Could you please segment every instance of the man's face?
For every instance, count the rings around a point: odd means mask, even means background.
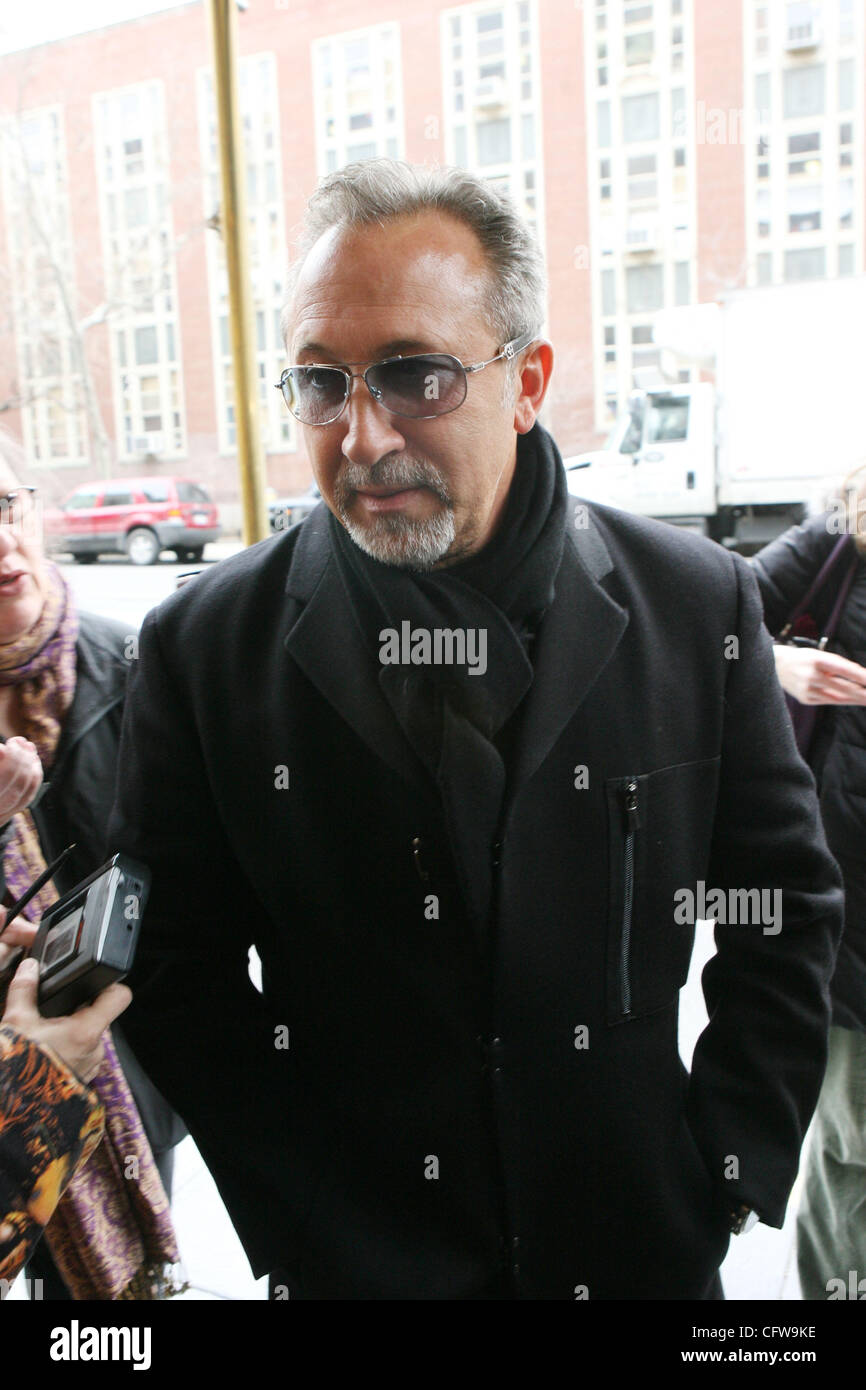
[[[515,425],[514,391],[510,390],[504,359],[469,377],[466,401],[453,412],[433,419],[408,419],[392,414],[373,400],[363,380],[356,378],[341,417],[325,426],[302,426],[314,475],[325,501],[360,546],[381,561],[420,570],[463,558],[484,546],[499,522],[516,462],[516,428],[530,428],[531,422]],[[378,226],[325,233],[308,254],[296,287],[288,348],[290,363],[343,365],[353,371],[386,358],[427,352],[452,354],[467,365],[493,357],[502,347],[489,323],[484,300],[490,276],[474,232],[448,215],[427,212]]]

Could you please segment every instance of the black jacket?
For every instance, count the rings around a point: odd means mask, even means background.
[[[834,1024],[866,1032],[866,757],[866,707],[840,706],[822,708],[813,761],[819,783],[821,808],[828,844],[842,866],[846,895],[845,928],[831,988]],[[807,590],[840,537],[828,525],[828,516],[820,515],[788,530],[752,559],[764,603],[766,626],[776,634]],[[866,562],[861,558],[830,649],[866,667]],[[832,581],[818,601],[815,616],[826,621],[849,563],[847,558],[837,563]]]
[[[87,612],[79,614],[79,634],[76,646],[76,685],[72,703],[64,720],[53,767],[43,786],[38,800],[31,810],[47,864],[73,841],[77,849],[62,866],[54,881],[60,896],[72,888],[106,859],[108,819],[113,801],[123,706],[131,661],[125,654],[136,635],[117,622]],[[5,893],[5,879],[0,858],[0,884]]]
[[[727,1203],[747,1199],[779,1227],[825,1066],[827,987],[842,919],[838,871],[826,849],[808,771],[796,754],[753,579],[744,562],[705,541],[607,508],[590,508],[591,525],[569,525],[554,601],[540,631],[503,828],[489,850],[497,876],[495,930],[488,940],[459,892],[438,797],[392,717],[332,560],[323,505],[298,527],[221,563],[148,614],[127,704],[112,842],[150,863],[154,877],[126,1024],[140,1057],[186,1120],[219,1186],[257,1275],[278,1266],[290,1271],[292,1297],[446,1299],[470,1297],[505,1269],[523,1298],[700,1298],[728,1248]],[[694,927],[675,923],[674,892],[700,882],[784,889],[783,930],[768,936],[758,924],[718,928],[718,953],[703,975],[712,1018],[695,1051],[691,1080],[677,1054],[678,991],[687,977]],[[253,941],[263,962],[263,996],[249,984],[246,955]]]

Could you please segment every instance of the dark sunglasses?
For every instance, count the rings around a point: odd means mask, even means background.
[[[455,411],[466,399],[469,375],[501,359],[511,359],[534,340],[533,332],[526,332],[509,342],[491,359],[466,366],[450,354],[423,354],[392,358],[369,365],[363,373],[354,373],[343,367],[327,365],[292,366],[284,370],[276,389],[280,390],[290,411],[299,422],[308,425],[326,425],[338,419],[349,398],[353,379],[362,377],[372,398],[391,414],[414,419],[430,419]]]

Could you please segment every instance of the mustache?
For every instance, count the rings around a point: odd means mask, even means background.
[[[347,461],[335,480],[335,500],[341,504],[346,504],[354,493],[369,486],[390,487],[425,487],[432,491],[443,503],[450,506],[452,501],[447,482],[441,472],[429,461],[404,454],[385,455],[369,469]]]

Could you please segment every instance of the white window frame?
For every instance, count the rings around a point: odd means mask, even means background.
[[[164,83],[158,78],[94,92],[91,100],[106,299],[111,306],[117,293],[126,295],[132,255],[137,251],[153,263],[154,289],[153,307],[130,305],[112,312],[109,318],[112,393],[114,408],[117,459],[131,462],[150,452],[172,462],[187,457],[187,431],[174,233],[171,199],[171,167]],[[145,139],[142,172],[130,176],[121,168],[123,138],[116,115],[103,112],[103,104],[114,105],[133,92],[149,105],[155,120]],[[126,193],[145,188],[152,207],[154,198],[161,212],[158,221],[149,216],[138,246],[124,245],[119,218],[119,207]],[[145,431],[142,381],[155,376],[158,382],[161,431]],[[139,365],[135,361],[136,329],[155,327],[160,354],[156,363]],[[116,166],[108,177],[105,157],[105,146],[109,143]],[[167,351],[169,331],[173,335],[174,359],[169,361]],[[124,338],[126,362],[123,366],[117,338]],[[112,218],[110,199],[116,199]],[[132,418],[127,429],[127,414]]]
[[[15,350],[18,379],[24,401],[20,409],[23,443],[28,462],[34,469],[79,468],[89,458],[89,434],[80,375],[74,370],[71,338],[55,291],[51,325],[46,325],[40,311],[39,326],[56,330],[60,369],[55,373],[38,373],[40,346],[47,334],[30,332],[32,307],[37,297],[38,248],[18,235],[23,221],[17,213],[19,193],[13,170],[19,157],[21,124],[37,122],[43,126],[42,143],[56,137],[52,175],[44,196],[53,202],[58,232],[55,254],[61,258],[74,313],[77,309],[75,269],[68,191],[68,166],[63,108],[57,104],[25,110],[3,122],[0,139],[3,192],[11,286],[10,301],[15,332]],[[58,410],[64,419],[66,449],[58,454],[51,451],[51,418]],[[54,122],[54,137],[45,133],[45,127]]]
[[[349,145],[374,144],[377,157],[389,154],[389,140],[397,144],[390,157],[405,159],[405,129],[400,25],[394,21],[319,37],[311,42],[311,52],[317,168],[320,178],[329,173],[329,155],[334,170],[341,168],[353,157],[348,154]],[[363,41],[370,44],[370,57],[373,123],[366,131],[350,131],[345,74],[345,55],[348,45]],[[340,72],[332,61],[333,136],[327,134],[327,89],[324,79],[324,55],[327,50],[341,55],[342,64]],[[385,91],[385,62],[390,56],[394,59],[395,119],[388,123]]]
[[[239,101],[244,129],[244,91],[262,89],[258,79],[263,76],[269,93],[273,144],[268,149],[264,140],[254,138],[247,143],[247,167],[249,179],[249,146],[261,151],[261,158],[255,162],[257,194],[267,186],[263,173],[269,163],[275,165],[273,196],[247,197],[247,238],[250,254],[253,300],[253,324],[262,446],[267,455],[280,455],[297,452],[297,431],[295,422],[274,386],[287,362],[285,348],[277,328],[284,297],[286,254],[278,70],[274,52],[259,52],[242,57]],[[228,352],[223,347],[221,319],[229,317],[228,280],[220,233],[209,230],[206,241],[214,395],[219,456],[234,457],[237,453],[236,419],[228,414],[234,411],[230,323],[228,327]],[[206,219],[211,217],[218,208],[221,197],[215,128],[212,124],[212,69],[201,67],[196,74],[199,137],[203,178],[203,205]],[[259,349],[256,314],[264,314],[265,346]],[[260,103],[255,112],[261,116],[263,108]]]

